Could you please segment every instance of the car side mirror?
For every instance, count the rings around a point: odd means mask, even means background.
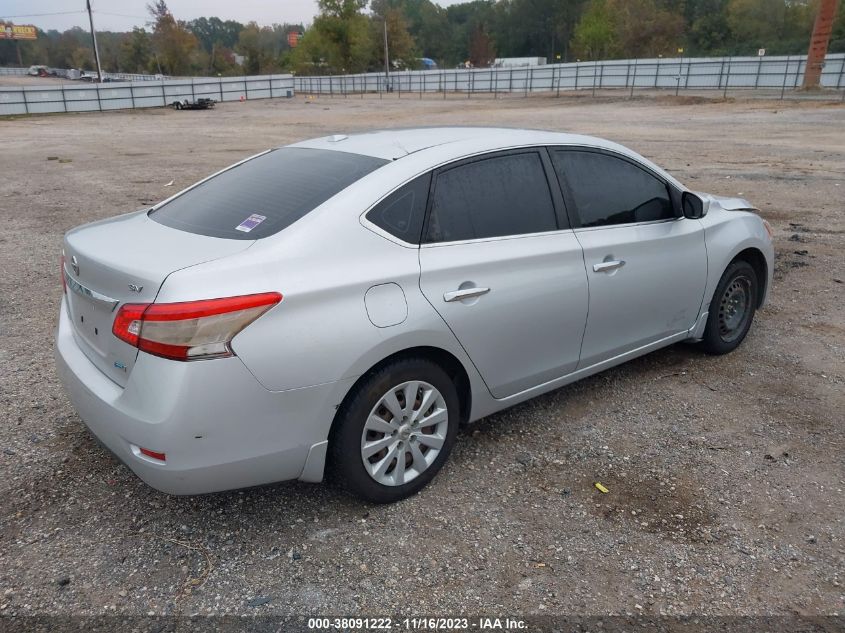
[[[682,193],[682,206],[684,218],[692,219],[699,219],[705,216],[707,212],[707,206],[702,198],[692,192],[686,191]]]

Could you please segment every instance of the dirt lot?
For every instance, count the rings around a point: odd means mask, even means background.
[[[435,614],[457,613],[540,614],[845,614],[845,441],[842,436],[845,407],[845,106],[756,101],[719,103],[687,98],[616,101],[539,98],[522,99],[283,100],[225,104],[210,112],[145,111],[0,120],[4,143],[0,171],[0,614],[36,613]],[[58,262],[61,234],[75,225],[138,208],[260,149],[318,135],[384,127],[467,123],[535,127],[593,133],[630,145],[696,189],[750,198],[775,228],[778,259],[771,299],[742,348],[727,357],[706,357],[690,346],[677,345],[483,420],[462,433],[450,463],[429,488],[415,498],[387,507],[366,506],[326,487],[294,483],[194,498],[172,498],[149,489],[91,439],[61,390],[53,367],[51,339],[61,296]],[[611,491],[603,495],[591,485],[601,480]]]

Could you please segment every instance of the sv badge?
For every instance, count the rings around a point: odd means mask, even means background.
[[[143,286],[141,286],[134,284],[128,284],[128,288],[132,291],[138,293],[139,293],[143,290]]]

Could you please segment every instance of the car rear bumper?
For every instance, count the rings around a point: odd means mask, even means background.
[[[125,388],[118,386],[89,361],[78,345],[63,300],[56,337],[55,353],[58,372],[73,406],[93,434],[148,485],[170,494],[200,494],[300,478],[310,454],[320,459],[321,451],[310,451],[311,447],[325,441],[336,409],[352,379],[288,391],[270,391],[263,387],[237,357],[195,362],[175,362],[140,352]],[[140,447],[167,454],[163,463],[140,453]],[[308,479],[314,480],[314,472],[322,473],[322,464],[308,463]]]

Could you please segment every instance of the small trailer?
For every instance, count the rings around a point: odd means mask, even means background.
[[[177,110],[202,110],[212,108],[216,105],[216,100],[209,98],[199,98],[193,101],[187,99],[183,99],[172,102],[171,106]]]

